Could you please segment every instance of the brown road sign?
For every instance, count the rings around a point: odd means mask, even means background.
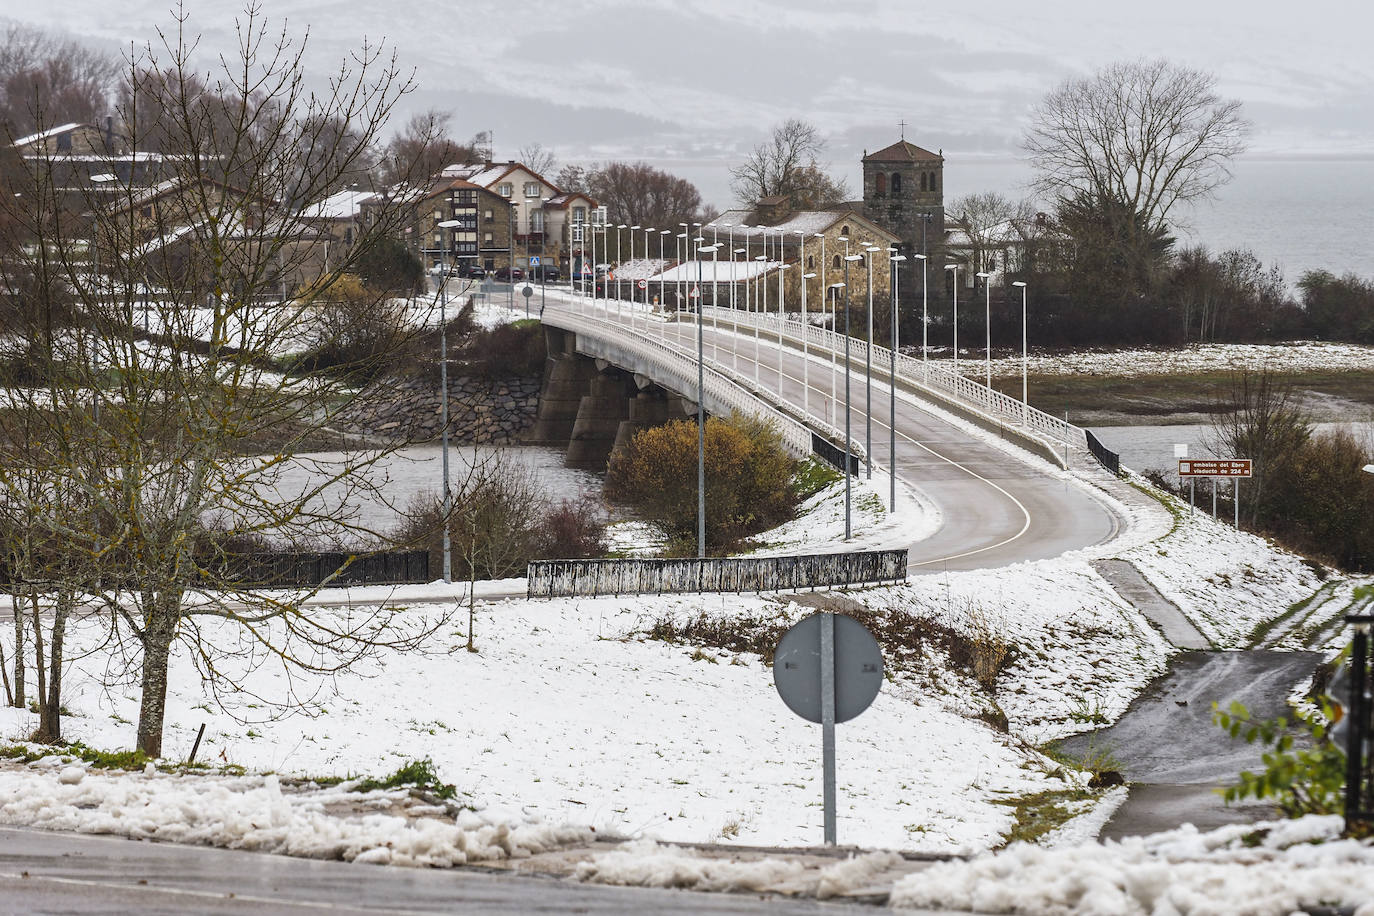
[[[1178,461],[1178,473],[1180,477],[1250,478],[1252,474],[1252,461],[1248,459],[1193,459],[1183,458]]]

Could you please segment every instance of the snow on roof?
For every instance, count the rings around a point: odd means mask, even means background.
[[[81,127],[90,125],[84,125],[78,122],[71,122],[20,138],[13,142],[13,146],[23,146]]]
[[[714,241],[718,236],[725,239],[732,230],[734,240],[757,239],[765,235],[775,240],[780,230],[784,233],[788,244],[796,244],[796,232],[807,235],[825,231],[842,219],[853,215],[843,211],[835,210],[799,211],[792,214],[784,222],[770,226],[759,226],[753,225],[743,228],[753,214],[752,210],[736,209],[720,214],[717,218],[701,227],[702,234],[711,233],[707,237]]]
[[[303,215],[313,218],[337,220],[355,219],[365,203],[378,195],[370,191],[343,190],[331,195],[304,210]]]
[[[613,269],[614,277],[624,280],[650,279],[655,277],[669,266],[670,259],[651,259],[626,260]]]
[[[741,282],[758,278],[785,266],[781,261],[687,261],[651,278],[652,282],[672,283],[681,282],[726,283]]]

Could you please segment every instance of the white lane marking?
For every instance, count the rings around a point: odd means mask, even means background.
[[[909,565],[914,566],[929,565],[967,557],[1002,547],[1022,537],[1030,527],[1031,521],[1030,513],[1024,504],[1004,488],[968,467],[938,452],[929,446],[898,429],[896,433],[901,438],[923,449],[935,457],[964,472],[1002,494],[1019,509],[1023,517],[1023,524],[1017,532],[1004,540],[963,552],[921,561]],[[760,362],[761,369],[769,369],[775,377],[780,374],[777,369]],[[800,385],[802,380],[784,372],[782,376]],[[875,414],[874,421],[882,428],[888,428]],[[811,390],[820,392],[816,385],[812,383]],[[752,356],[745,355],[746,362],[752,361]],[[912,481],[907,480],[908,485],[917,486]],[[908,407],[915,406],[903,399]],[[681,340],[682,334],[678,333],[677,338]],[[938,418],[932,417],[937,422],[942,422]],[[866,416],[860,411],[860,417]],[[783,397],[779,390],[778,397]],[[729,336],[727,332],[721,336]],[[799,350],[796,355],[801,355]]]

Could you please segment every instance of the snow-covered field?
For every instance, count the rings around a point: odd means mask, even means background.
[[[1352,344],[1306,341],[1272,344],[1197,344],[1175,349],[1153,349],[1079,350],[1068,353],[1044,354],[1031,353],[1028,360],[1029,371],[1034,374],[1048,375],[1131,376],[1182,373],[1226,372],[1244,368],[1257,369],[1263,367],[1283,373],[1374,369],[1374,347]],[[993,360],[993,373],[998,376],[1019,375],[1022,361],[1019,354]]]

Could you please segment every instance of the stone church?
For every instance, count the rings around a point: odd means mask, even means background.
[[[945,225],[943,154],[931,152],[902,139],[888,147],[863,156],[863,213],[867,218],[900,238],[903,251],[908,255],[925,254],[935,262],[943,248]]]

